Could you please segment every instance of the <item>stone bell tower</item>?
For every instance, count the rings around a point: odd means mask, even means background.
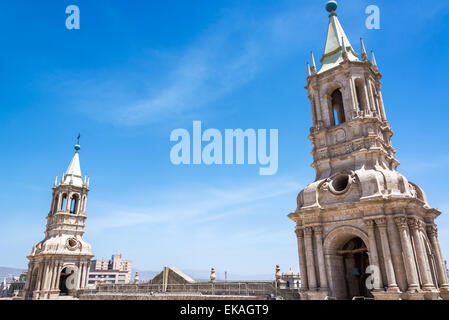
[[[66,172],[62,177],[60,181],[56,178],[53,188],[50,211],[47,217],[47,223],[44,240],[33,246],[32,253],[28,256],[29,262],[27,282],[25,288],[25,299],[56,299],[62,294],[70,295],[77,290],[87,286],[90,261],[93,256],[91,252],[91,247],[83,238],[86,215],[86,203],[89,190],[89,179],[81,174],[79,155],[80,147],[77,143],[75,147],[75,153]]]
[[[373,52],[370,62],[362,40],[360,57],[354,50],[335,13],[337,6],[336,1],[329,1],[325,9],[330,13],[328,33],[319,71],[312,52],[308,73],[306,88],[309,94],[313,124],[309,138],[312,143],[313,167],[316,172],[316,180],[299,193],[297,200],[297,210],[288,216],[295,221],[301,273],[301,299],[323,299],[327,296],[343,299],[351,299],[355,297],[373,297],[377,299],[426,299],[449,298],[449,283],[437,235],[437,230],[434,220],[440,215],[439,211],[430,207],[422,189],[397,171],[398,163],[391,141],[393,133],[387,120],[381,92],[381,76]]]

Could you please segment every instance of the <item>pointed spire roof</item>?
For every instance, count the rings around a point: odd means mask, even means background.
[[[307,76],[310,77],[311,75],[311,71],[309,63],[307,63]]]
[[[351,61],[359,61],[357,53],[354,50],[339,21],[336,13],[335,12],[337,5],[335,1],[329,1],[328,5],[326,6],[327,10],[331,13],[329,17],[329,23],[327,36],[326,40],[325,49],[321,61],[322,65],[321,69],[319,73],[323,72],[339,65],[343,60],[343,53],[345,49],[348,54],[348,59]],[[330,7],[329,4],[333,4]]]
[[[80,146],[77,144],[75,147],[75,153],[72,159],[66,172],[63,177],[62,182],[64,184],[71,184],[75,186],[83,186],[82,175],[80,165],[79,154]]]

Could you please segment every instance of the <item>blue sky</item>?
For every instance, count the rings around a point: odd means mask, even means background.
[[[323,50],[328,21],[323,1],[262,0],[228,1],[122,1],[117,0],[31,1],[0,2],[0,118],[2,183],[0,187],[0,266],[25,267],[33,244],[42,239],[51,199],[52,182],[68,167],[78,132],[82,134],[81,164],[83,172],[91,177],[91,190],[88,202],[86,236],[97,258],[107,258],[114,253],[122,253],[140,270],[159,270],[165,265],[186,269],[206,270],[211,267],[233,274],[272,274],[276,265],[299,270],[294,225],[286,216],[295,209],[297,192],[314,179],[308,134],[311,123],[310,106],[304,89],[310,49],[314,51],[318,60]],[[339,18],[355,50],[360,52],[358,39],[362,35],[368,50],[374,49],[380,70],[384,74],[383,93],[388,119],[395,133],[393,140],[402,173],[425,190],[431,205],[443,211],[439,219],[440,238],[445,257],[449,259],[449,201],[447,197],[449,150],[448,120],[449,116],[448,63],[449,3],[441,0],[428,5],[423,2],[340,0]],[[173,166],[170,161],[170,132],[177,128],[191,129],[193,120],[201,120],[204,128],[250,128],[279,129],[279,171],[275,176],[259,176],[259,166]],[[65,7],[71,4],[79,5],[81,12],[81,30],[71,32],[65,28]],[[365,29],[365,8],[373,3],[381,9],[381,30]]]

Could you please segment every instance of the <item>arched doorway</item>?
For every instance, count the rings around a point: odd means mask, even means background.
[[[370,291],[366,286],[366,280],[371,275],[366,273],[367,267],[370,265],[369,260],[367,242],[368,244],[368,237],[363,231],[355,227],[349,226],[342,226],[331,231],[326,237],[324,243],[325,257],[329,275],[329,284],[332,296],[339,300],[349,300],[355,297],[372,297]]]
[[[59,285],[60,295],[69,295],[71,290],[75,289],[76,271],[75,267],[71,266],[67,267],[64,267],[61,273],[59,281]]]
[[[362,239],[358,237],[355,237],[344,244],[341,250],[336,253],[342,256],[344,269],[346,290],[346,299],[351,299],[355,297],[373,297],[367,288],[365,283],[370,274],[366,274],[366,270],[369,265],[369,258],[367,252],[367,248]]]

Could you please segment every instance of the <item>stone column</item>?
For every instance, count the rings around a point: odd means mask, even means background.
[[[379,98],[379,106],[381,113],[381,119],[384,121],[388,120],[386,118],[385,107],[383,101],[383,99],[381,91],[381,86],[379,85],[377,89]]]
[[[41,289],[42,278],[43,270],[43,266],[41,262],[40,264],[38,264],[39,269],[38,270],[38,274],[37,278],[36,287],[33,289],[36,291],[40,291]]]
[[[60,262],[58,263],[58,267],[56,279],[56,289],[60,290],[59,289],[60,281],[62,269],[63,268],[63,264],[64,263]]]
[[[348,78],[348,83],[350,90],[349,90],[351,94],[351,102],[352,110],[353,114],[356,114],[358,110],[357,97],[356,87],[354,81],[354,79],[350,78]],[[352,120],[352,117],[351,118]]]
[[[85,287],[89,286],[88,285],[89,277],[89,275],[91,263],[90,260],[87,264],[87,270],[86,274]]]
[[[83,264],[80,262],[77,267],[78,267],[77,270],[76,284],[75,288],[76,290],[80,289],[81,276],[82,272]]]
[[[56,194],[56,198],[55,199],[56,201],[56,205],[54,211],[55,213],[61,210],[60,209],[62,199],[61,198],[61,194],[57,193],[59,194]]]
[[[312,121],[314,127],[317,127],[316,111],[316,107],[313,96],[311,95],[308,96],[308,97],[310,101],[311,105]]]
[[[42,264],[44,265],[43,268],[44,268],[43,273],[41,285],[41,290],[43,291],[47,289],[48,277],[49,268],[49,264],[47,263]]]
[[[59,288],[58,284],[59,286],[58,280],[59,280],[58,276],[59,270],[59,262],[55,262],[54,271],[54,275],[53,279],[52,290],[58,290]]]
[[[372,88],[370,80],[366,79],[365,80],[366,88],[368,92],[368,97],[369,101],[368,105],[368,109],[372,111],[371,112],[377,111],[374,99],[374,94],[373,96]]]
[[[311,227],[307,227],[304,229],[305,237],[305,248],[306,254],[307,268],[308,282],[309,286],[309,290],[316,290],[317,286],[315,267],[314,256],[313,244],[312,237],[313,230]]]
[[[307,266],[305,249],[304,246],[304,233],[302,229],[298,227],[297,227],[295,231],[296,235],[297,235],[298,249],[300,267],[301,279],[301,290],[305,291],[309,288],[308,287]]]
[[[403,255],[404,264],[406,272],[406,276],[408,285],[408,291],[420,290],[418,276],[412,246],[406,217],[397,217],[394,219],[400,234],[401,243]]]
[[[87,262],[84,262],[83,265],[84,265],[81,284],[81,289],[85,289],[86,287],[86,281],[88,273],[87,264]]]
[[[67,196],[64,210],[65,212],[69,211],[71,194],[69,193],[67,193]]]
[[[317,120],[317,124],[318,128],[323,122],[322,115],[322,110],[321,105],[320,96],[318,91],[315,91],[314,95],[313,93],[313,100],[315,103],[315,107]]]
[[[436,265],[438,276],[438,283],[440,288],[444,289],[449,290],[449,284],[448,277],[446,272],[446,268],[439,243],[437,233],[438,235],[438,231],[436,225],[429,225],[427,228],[427,233],[430,240],[435,258]]]
[[[378,273],[379,281],[374,281],[374,290],[380,290],[381,288],[380,286],[382,282],[382,278],[380,272],[380,267],[377,246],[375,236],[375,224],[374,220],[370,219],[371,220],[365,220],[365,224],[366,226],[369,239],[369,252],[370,264],[375,267]]]
[[[321,226],[317,226],[313,228],[314,230],[316,246],[317,260],[318,265],[319,269],[320,290],[324,291],[328,291],[328,286],[326,270],[323,249],[322,228]]]
[[[24,291],[28,291],[30,286],[32,275],[33,277],[34,269],[34,265],[30,262],[28,265],[28,274],[26,282],[24,289]]]
[[[387,230],[387,222],[385,218],[381,218],[375,220],[380,232],[381,242],[382,248],[383,258],[385,265],[388,287],[388,291],[399,292],[399,289],[396,283],[396,279],[390,250],[388,237]]]
[[[46,278],[44,284],[44,290],[50,290],[51,288],[51,282],[53,275],[52,270],[53,272],[53,262],[50,261],[47,265],[47,271]]]
[[[421,221],[416,218],[410,218],[408,221],[410,228],[412,232],[412,236],[414,241],[417,259],[418,261],[419,269],[422,281],[423,289],[427,291],[431,291],[435,289],[434,285],[433,285],[431,273],[426,251],[424,245],[422,238],[420,234]]]

